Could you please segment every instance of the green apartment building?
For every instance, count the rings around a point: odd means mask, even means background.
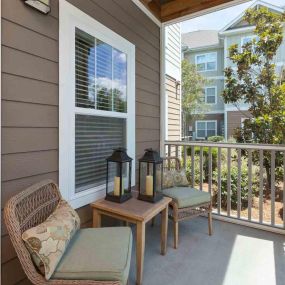
[[[247,42],[253,39],[254,35],[254,26],[250,26],[247,22],[243,21],[243,17],[245,10],[239,16],[229,23],[220,31],[212,30],[201,30],[188,33],[182,35],[182,48],[183,58],[196,65],[198,72],[208,79],[207,86],[204,86],[205,101],[209,106],[208,110],[204,115],[203,119],[190,122],[188,126],[188,133],[195,139],[200,140],[215,135],[220,135],[229,138],[233,136],[235,128],[241,126],[244,119],[250,117],[247,104],[242,103],[237,107],[231,104],[224,104],[221,94],[224,88],[224,68],[234,64],[228,58],[228,48],[233,44],[238,44],[240,49]],[[285,66],[285,41],[284,39],[277,53],[275,60],[276,67],[278,72],[282,72]],[[263,6],[277,13],[283,13],[285,9],[262,1],[255,1],[250,8]],[[285,27],[284,29],[284,38],[285,36]]]

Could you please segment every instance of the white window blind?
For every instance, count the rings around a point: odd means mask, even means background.
[[[122,112],[126,112],[127,108],[127,96],[126,92],[127,78],[127,58],[126,54],[95,38],[77,28],[76,31],[76,56],[75,60],[76,68],[76,107],[93,108],[99,110]]]
[[[75,174],[76,192],[80,192],[90,188],[98,186],[105,183],[106,175],[106,157],[110,156],[114,148],[121,147],[125,147],[126,143],[126,132],[125,134],[126,126],[126,120],[121,118],[115,118],[94,116],[76,115],[75,138]]]

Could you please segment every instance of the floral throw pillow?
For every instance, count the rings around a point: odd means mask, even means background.
[[[173,171],[171,170],[164,170],[163,173],[163,189],[165,189],[169,188],[174,187]]]
[[[178,187],[189,186],[189,183],[187,179],[185,170],[183,169],[181,170],[173,170],[173,180],[174,186]]]
[[[75,211],[65,200],[61,200],[55,210],[47,219],[47,220],[35,227],[29,229],[22,234],[22,238],[24,241],[26,246],[30,253],[35,264],[43,274],[47,280],[49,280],[66,249],[68,244],[73,236],[80,227],[80,220],[78,215]]]

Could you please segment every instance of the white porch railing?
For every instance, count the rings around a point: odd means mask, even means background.
[[[213,198],[213,213],[219,216],[247,222],[254,226],[262,225],[262,228],[285,230],[285,207],[283,207],[285,200],[285,146],[281,145],[272,145],[250,144],[198,142],[165,141],[165,156],[176,156],[180,157],[190,182],[191,186],[203,191],[209,191]]]

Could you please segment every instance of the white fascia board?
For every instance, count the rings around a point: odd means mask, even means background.
[[[143,12],[158,26],[161,27],[162,25],[162,24],[147,8],[141,1],[137,0],[132,0],[133,3]]]
[[[221,32],[219,32],[220,37],[221,36],[225,36],[239,34],[245,32],[253,32],[255,28],[255,26],[247,26],[249,27],[245,27],[234,29]]]
[[[220,44],[217,44],[213,45],[207,45],[195,48],[188,48],[188,46],[186,50],[182,50],[183,53],[192,52],[200,51],[204,50],[213,49],[220,49],[218,48],[222,49],[223,47],[224,46]]]

